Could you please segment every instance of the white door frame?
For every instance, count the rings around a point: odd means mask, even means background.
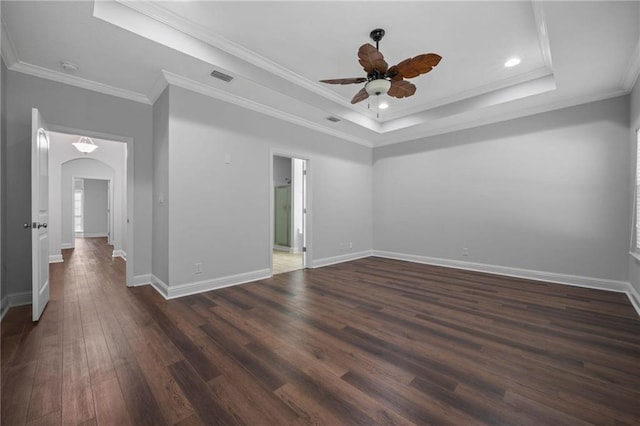
[[[134,278],[133,274],[134,268],[134,199],[134,184],[133,180],[134,172],[134,155],[133,145],[134,139],[130,137],[64,126],[49,124],[50,130],[55,132],[87,136],[92,138],[103,139],[115,142],[126,143],[126,174],[125,178],[126,184],[126,192],[125,207],[126,217],[123,234],[126,242],[126,250],[127,254],[126,265],[126,286],[134,286]]]
[[[273,148],[270,150],[269,163],[268,189],[269,193],[269,220],[268,225],[270,239],[269,240],[269,263],[270,275],[273,275],[273,252],[274,230],[274,174],[273,165],[275,156],[294,158],[305,161],[307,174],[306,178],[306,190],[303,194],[306,202],[302,204],[307,206],[306,220],[304,222],[303,239],[306,244],[306,253],[303,253],[303,268],[309,268],[312,263],[313,256],[312,245],[312,227],[311,184],[312,180],[311,167],[311,160],[310,156],[278,148]]]

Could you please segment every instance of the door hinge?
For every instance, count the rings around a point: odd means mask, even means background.
[[[307,175],[307,170],[303,170],[303,175]]]
[[[302,250],[302,252],[307,252],[307,247],[303,247]]]

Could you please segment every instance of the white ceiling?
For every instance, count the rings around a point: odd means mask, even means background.
[[[628,93],[640,72],[640,3],[636,1],[510,2],[385,2],[235,1],[120,2],[109,0],[96,2],[2,1],[2,54],[11,69],[151,104],[168,82],[215,97],[363,145],[379,146]],[[390,106],[377,117],[366,101],[352,106],[350,99],[363,85],[326,85],[317,81],[321,79],[366,76],[357,61],[357,48],[370,40],[369,31],[379,27],[387,31],[379,47],[390,65],[417,54],[435,52],[444,58],[431,72],[410,80],[418,87],[415,96],[403,99],[388,98]],[[228,84],[208,76],[214,68],[235,77]],[[71,74],[61,69],[60,61],[77,63],[79,70]],[[513,55],[522,58],[521,65],[505,69],[504,62]],[[337,124],[325,120],[328,115],[342,119]]]

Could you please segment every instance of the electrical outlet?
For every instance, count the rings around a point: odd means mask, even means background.
[[[469,256],[469,249],[467,248],[463,248],[462,251],[462,256]]]
[[[194,273],[197,274],[201,274],[202,272],[202,263],[200,262],[198,262],[194,264]]]
[[[351,240],[349,243],[349,249],[353,249],[353,243]]]

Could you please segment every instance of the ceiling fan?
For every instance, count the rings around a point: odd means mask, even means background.
[[[367,83],[352,99],[350,103],[354,104],[362,101],[373,95],[387,94],[397,98],[403,98],[414,95],[417,87],[404,79],[413,78],[430,71],[441,61],[441,56],[434,53],[422,54],[402,61],[396,65],[389,67],[378,48],[379,42],[385,34],[384,29],[374,29],[370,34],[371,39],[377,43],[375,47],[368,43],[362,45],[358,51],[359,62],[367,73],[366,77],[320,80],[320,82],[331,84],[352,84]]]

